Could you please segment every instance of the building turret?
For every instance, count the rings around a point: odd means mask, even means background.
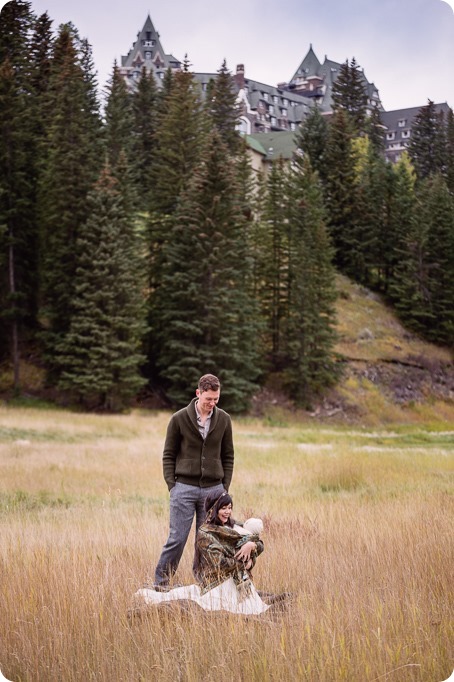
[[[159,33],[155,30],[149,14],[141,31],[137,34],[137,38],[127,55],[121,57],[120,73],[124,76],[129,88],[134,89],[140,77],[143,67],[148,72],[153,71],[159,86],[167,69],[175,70],[179,70],[181,66],[181,62],[171,55],[166,55],[161,44]]]

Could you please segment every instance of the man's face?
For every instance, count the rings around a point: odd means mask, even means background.
[[[198,398],[198,409],[201,414],[209,414],[215,405],[218,403],[220,395],[220,390],[212,390],[200,391],[198,388],[196,391],[196,395]]]

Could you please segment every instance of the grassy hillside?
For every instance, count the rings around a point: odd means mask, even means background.
[[[345,419],[363,418],[367,423],[387,423],[395,421],[425,422],[435,420],[454,420],[454,374],[451,354],[449,350],[424,341],[404,328],[392,310],[383,304],[380,297],[344,277],[338,276],[338,322],[339,340],[336,350],[345,360],[345,375],[341,382],[325,401],[326,409],[320,408],[320,414],[338,409]]]

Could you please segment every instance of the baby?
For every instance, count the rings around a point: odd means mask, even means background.
[[[255,518],[250,518],[245,521],[243,525],[234,524],[233,529],[242,535],[252,535],[254,534],[259,535],[263,530],[263,523],[261,519]]]
[[[244,537],[235,544],[238,549],[247,541],[245,536],[252,535],[259,535],[263,530],[263,523],[261,519],[255,518],[249,518],[241,525],[235,523],[233,529]],[[240,571],[241,582],[237,587],[240,594],[249,594],[250,575],[248,572],[252,566],[252,559],[244,565],[244,570]]]

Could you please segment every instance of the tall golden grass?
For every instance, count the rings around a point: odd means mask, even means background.
[[[265,552],[260,558],[254,576],[257,588],[273,592],[290,591],[293,596],[285,612],[253,618],[150,608],[140,617],[128,617],[136,589],[152,574],[168,529],[168,494],[161,474],[161,454],[168,414],[138,412],[114,417],[73,414],[60,410],[0,408],[0,547],[1,591],[0,618],[0,671],[12,682],[145,682],[254,681],[442,682],[453,672],[453,434],[445,424],[429,430],[415,426],[375,432],[290,423],[287,427],[274,427],[258,420],[235,420],[236,463],[232,489],[237,519],[252,514],[263,517]],[[177,577],[180,582],[191,582],[192,547],[188,544]]]

